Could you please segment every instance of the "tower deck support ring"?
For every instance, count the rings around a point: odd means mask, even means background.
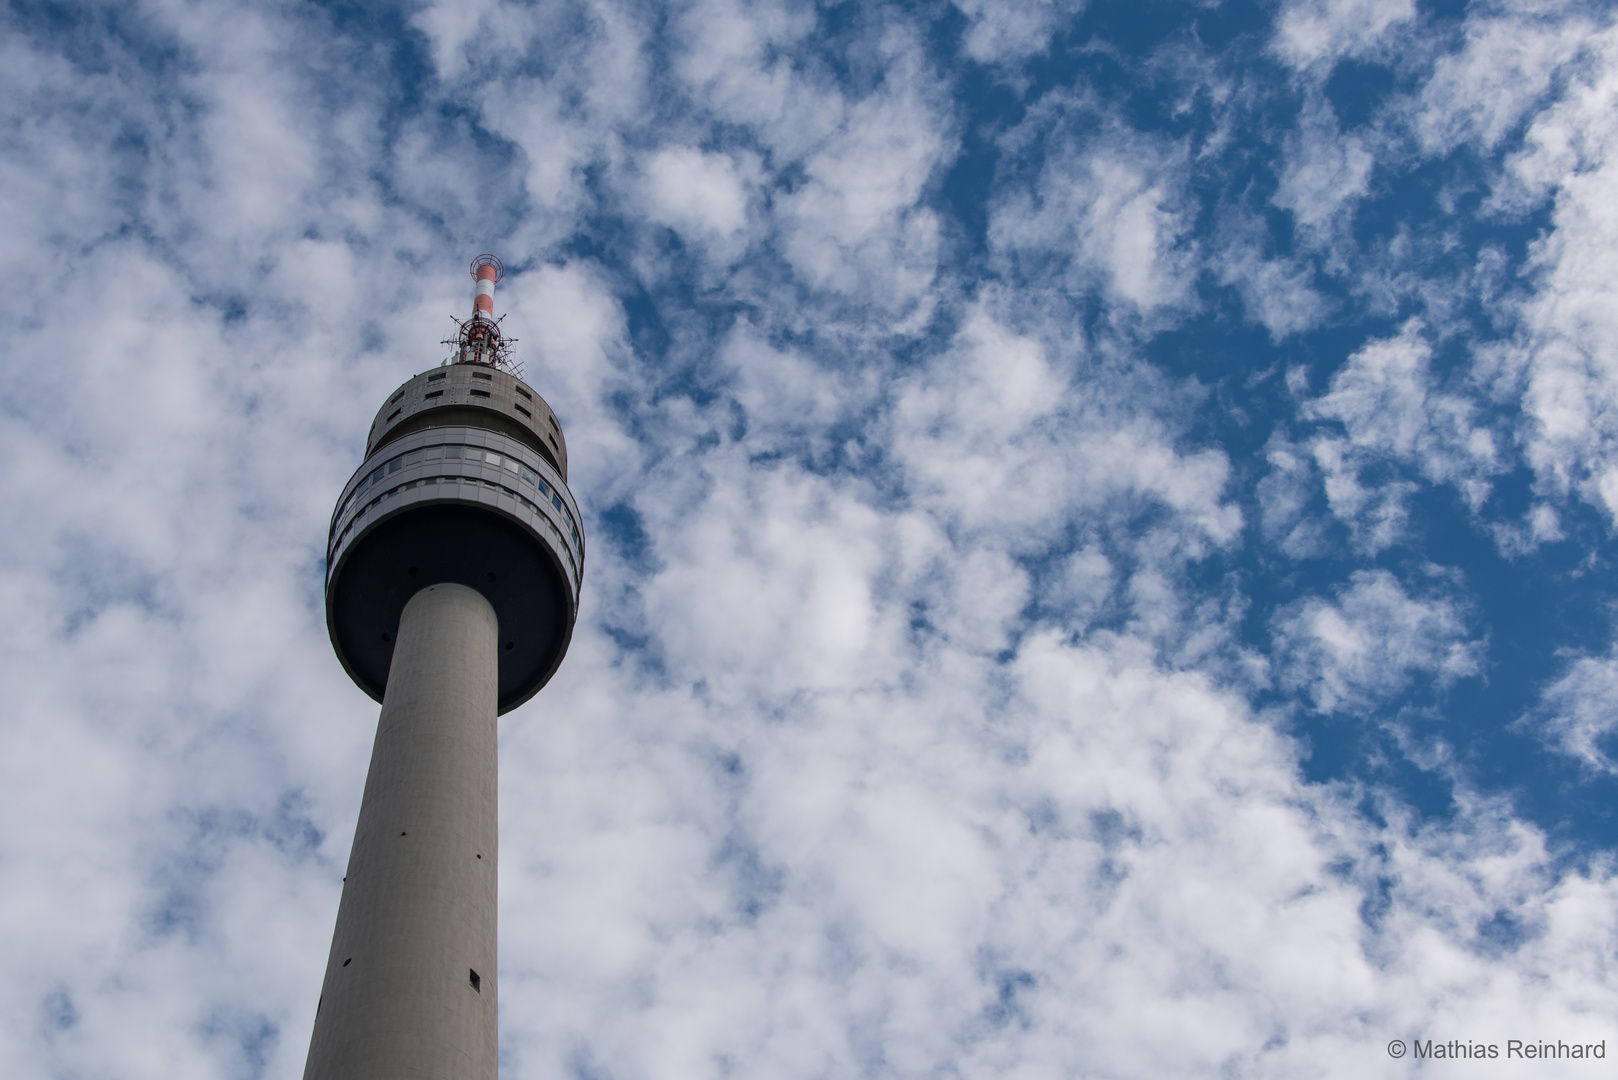
[[[553,675],[570,643],[583,576],[584,538],[579,512],[554,457],[566,458],[559,439],[550,455],[538,453],[532,431],[506,428],[512,434],[464,423],[387,426],[379,413],[369,456],[342,491],[328,537],[326,602],[328,630],[336,653],[353,680],[374,699],[382,701],[403,605],[424,586],[444,582],[464,585],[483,593],[497,613],[500,625],[499,712],[509,712],[533,696]],[[420,419],[478,420],[491,409],[454,404],[422,413]],[[405,390],[425,379],[429,372],[406,384]]]

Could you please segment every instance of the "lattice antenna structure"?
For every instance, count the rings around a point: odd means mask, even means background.
[[[496,284],[503,278],[504,270],[502,262],[492,254],[481,254],[471,263],[471,273],[475,283],[473,313],[465,322],[452,316],[458,328],[458,335],[441,343],[454,347],[449,364],[480,364],[499,368],[521,378],[521,365],[512,354],[511,347],[517,339],[504,338],[500,324],[504,319],[493,316],[493,300]]]

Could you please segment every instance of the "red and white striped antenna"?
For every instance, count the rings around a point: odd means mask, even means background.
[[[443,342],[457,348],[452,363],[469,363],[500,367],[521,377],[509,347],[516,339],[505,339],[501,333],[498,320],[493,313],[493,299],[496,285],[504,276],[502,261],[492,254],[481,254],[471,262],[471,272],[475,285],[472,317],[464,322],[456,319],[460,332],[457,338]]]
[[[475,282],[474,307],[473,317],[493,321],[493,298],[495,286],[503,277],[504,269],[500,260],[492,254],[483,254],[474,259],[471,265],[471,271]]]

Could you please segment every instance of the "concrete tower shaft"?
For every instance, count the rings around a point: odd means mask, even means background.
[[[494,610],[481,593],[458,584],[429,585],[410,600],[403,612],[310,1048],[305,1080],[415,1080],[490,1080],[497,1072],[496,861],[496,663],[499,629]]]
[[[494,1080],[497,1070],[496,989],[496,717],[530,699],[552,677],[569,646],[582,582],[585,542],[578,508],[566,485],[567,453],[562,431],[548,404],[517,376],[493,309],[494,286],[504,270],[493,256],[481,256],[472,266],[476,287],[473,317],[461,323],[453,361],[412,378],[387,399],[370,428],[365,460],[339,496],[328,533],[326,603],[329,636],[346,671],[382,708],[305,1073],[306,1080]]]

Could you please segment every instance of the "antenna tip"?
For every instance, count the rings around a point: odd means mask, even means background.
[[[491,254],[481,254],[471,262],[471,274],[475,280],[482,279],[487,279],[498,283],[503,276],[504,270],[501,260]],[[487,273],[479,274],[485,268],[492,268],[492,277]]]

